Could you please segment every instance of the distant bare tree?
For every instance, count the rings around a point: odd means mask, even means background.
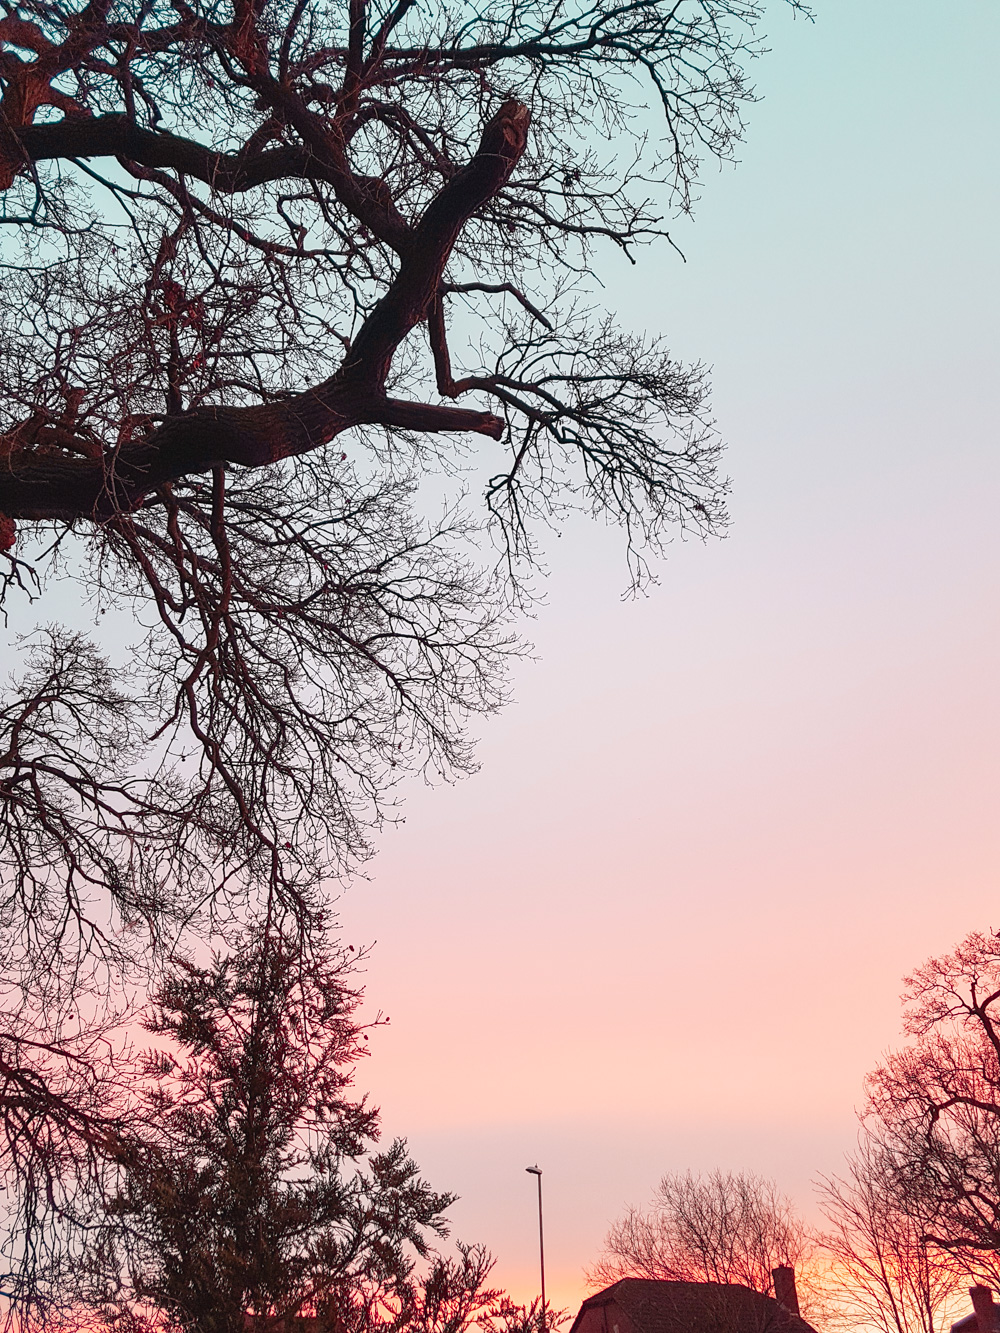
[[[821,1205],[831,1227],[820,1239],[829,1262],[824,1275],[825,1321],[851,1329],[863,1326],[885,1333],[939,1333],[956,1318],[958,1304],[966,1304],[962,1276],[951,1257],[927,1241],[927,1221],[901,1196],[892,1160],[871,1133],[863,1131],[858,1150],[848,1158],[846,1177],[822,1177],[820,1184]]]
[[[795,1215],[790,1203],[772,1182],[752,1173],[713,1172],[707,1175],[668,1174],[659,1182],[650,1210],[630,1209],[612,1226],[606,1238],[604,1252],[587,1274],[592,1286],[601,1287],[627,1277],[742,1284],[761,1293],[772,1292],[772,1269],[781,1265],[797,1266],[810,1250],[807,1230]]]
[[[972,932],[951,953],[930,959],[905,980],[905,1029],[913,1040],[885,1060],[868,1078],[868,1121],[881,1146],[897,1200],[920,1225],[928,1244],[950,1255],[971,1277],[996,1285],[1000,1265],[1000,933]]]

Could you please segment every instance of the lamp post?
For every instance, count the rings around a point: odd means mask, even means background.
[[[526,1172],[535,1175],[537,1179],[538,1193],[539,1247],[541,1290],[541,1310],[540,1333],[546,1333],[546,1307],[543,1228],[542,1197],[542,1169],[536,1166],[525,1168]]]

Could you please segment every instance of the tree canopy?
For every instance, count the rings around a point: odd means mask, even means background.
[[[703,369],[676,360],[659,334],[625,330],[595,301],[593,271],[605,246],[634,259],[644,243],[667,239],[665,216],[690,206],[703,160],[729,157],[740,136],[764,6],[756,0],[511,0],[489,5],[418,0],[18,0],[0,16],[0,602],[29,625],[18,668],[0,704],[0,925],[9,991],[0,1067],[11,1161],[30,1176],[44,1138],[42,1198],[72,1142],[97,1152],[112,1114],[93,1055],[110,994],[145,984],[186,930],[213,930],[259,906],[308,930],[322,912],[328,883],[362,859],[401,774],[469,770],[466,720],[503,702],[511,606],[539,526],[575,506],[623,525],[635,575],[674,530],[713,533],[725,524],[725,487]],[[67,580],[99,629],[54,623],[49,593]],[[461,503],[455,478],[473,464],[489,478],[480,508]],[[425,487],[445,477],[439,516]]]
[[[924,1241],[949,1257],[958,1270],[995,1283],[1000,1273],[996,1257],[1000,1250],[1000,935],[974,931],[948,954],[930,959],[905,980],[906,1027],[912,1042],[892,1054],[869,1077],[869,1123],[880,1147],[896,1204],[919,1222]]]
[[[705,534],[724,524],[724,491],[702,369],[673,360],[659,335],[632,334],[594,305],[588,278],[601,244],[628,253],[665,234],[664,209],[689,206],[703,157],[727,157],[739,136],[762,7],[751,0],[449,4],[398,0],[24,1],[0,19],[4,267],[0,311],[0,491],[7,594],[39,592],[54,570],[77,580],[97,611],[117,607],[139,625],[127,662],[109,660],[97,644],[57,629],[33,638],[25,672],[1,719],[5,892],[23,906],[56,892],[68,926],[93,886],[109,887],[118,919],[151,921],[255,875],[294,904],[318,878],[362,855],[386,787],[413,765],[459,772],[470,763],[462,721],[502,701],[504,581],[475,572],[478,521],[450,512],[436,524],[413,516],[413,491],[423,476],[462,467],[478,438],[487,450],[486,514],[515,572],[538,522],[577,504],[623,523],[637,562],[677,525]]]

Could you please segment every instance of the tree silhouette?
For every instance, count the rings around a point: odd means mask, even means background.
[[[974,931],[948,955],[930,959],[905,980],[906,1030],[914,1040],[892,1054],[868,1078],[868,1116],[896,1202],[916,1221],[925,1244],[951,1258],[955,1269],[994,1286],[1000,1273],[996,1258],[1000,1245],[1000,935]]]
[[[369,0],[236,0],[232,3],[25,0],[1,19],[0,183],[5,187],[0,498],[9,593],[30,590],[56,559],[100,609],[117,606],[143,627],[125,665],[63,631],[36,638],[29,669],[9,702],[0,772],[10,834],[3,843],[5,886],[30,914],[29,899],[58,893],[69,917],[93,924],[82,886],[107,885],[119,918],[149,922],[256,877],[296,904],[321,874],[362,855],[385,788],[408,767],[467,768],[462,719],[500,703],[504,637],[498,580],[477,576],[458,548],[475,533],[455,515],[429,527],[410,516],[419,477],[461,465],[470,438],[489,442],[488,511],[514,566],[529,551],[533,521],[576,503],[624,523],[637,561],[675,525],[712,532],[724,521],[717,439],[706,411],[703,371],[674,361],[660,342],[621,331],[584,296],[598,243],[626,252],[664,234],[657,191],[688,207],[702,155],[728,156],[738,135],[760,6],[747,0],[642,0],[628,5],[514,2],[500,8]]]
[[[863,1325],[888,1333],[934,1333],[951,1324],[958,1313],[961,1274],[947,1255],[927,1241],[927,1221],[913,1206],[914,1200],[901,1199],[892,1160],[874,1135],[862,1131],[857,1151],[848,1157],[845,1176],[821,1177],[819,1184],[821,1206],[831,1227],[821,1238],[829,1262],[824,1291],[833,1304],[825,1310],[825,1322],[853,1329]]]
[[[587,1275],[592,1286],[606,1286],[626,1277],[743,1285],[764,1294],[772,1294],[772,1270],[778,1266],[799,1264],[809,1249],[806,1230],[789,1203],[772,1182],[753,1174],[715,1171],[707,1175],[665,1175],[659,1183],[650,1210],[630,1209],[613,1224],[604,1242],[603,1254]]]
[[[458,773],[472,765],[463,724],[503,702],[509,604],[539,524],[575,506],[623,524],[637,579],[645,557],[678,527],[707,534],[724,524],[724,491],[702,369],[674,360],[661,339],[622,330],[594,304],[590,277],[603,245],[628,256],[665,234],[664,209],[689,207],[702,158],[732,156],[763,7],[754,0],[509,0],[499,5],[377,0],[22,0],[0,17],[0,221],[4,243],[0,289],[0,597],[37,598],[68,577],[82,605],[118,621],[105,640],[54,624],[30,634],[0,714],[0,924],[13,1019],[0,1036],[0,1060],[18,1173],[51,1170],[31,1157],[58,1113],[61,1153],[107,1133],[92,1045],[108,991],[155,974],[179,934],[264,907],[306,923],[322,910],[325,882],[359,862],[403,772]],[[421,485],[485,464],[485,508],[475,520],[450,503],[430,521]],[[499,545],[499,573],[483,569],[484,522]]]

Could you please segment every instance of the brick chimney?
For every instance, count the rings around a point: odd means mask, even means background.
[[[799,1306],[796,1288],[794,1268],[789,1265],[781,1265],[772,1270],[772,1276],[775,1298],[779,1304],[795,1315],[799,1315]],[[995,1333],[991,1325],[990,1333]],[[981,1327],[980,1333],[985,1333]]]
[[[976,1317],[978,1333],[998,1333],[1000,1326],[998,1319],[998,1306],[994,1303],[992,1290],[988,1286],[976,1285],[969,1289]]]

